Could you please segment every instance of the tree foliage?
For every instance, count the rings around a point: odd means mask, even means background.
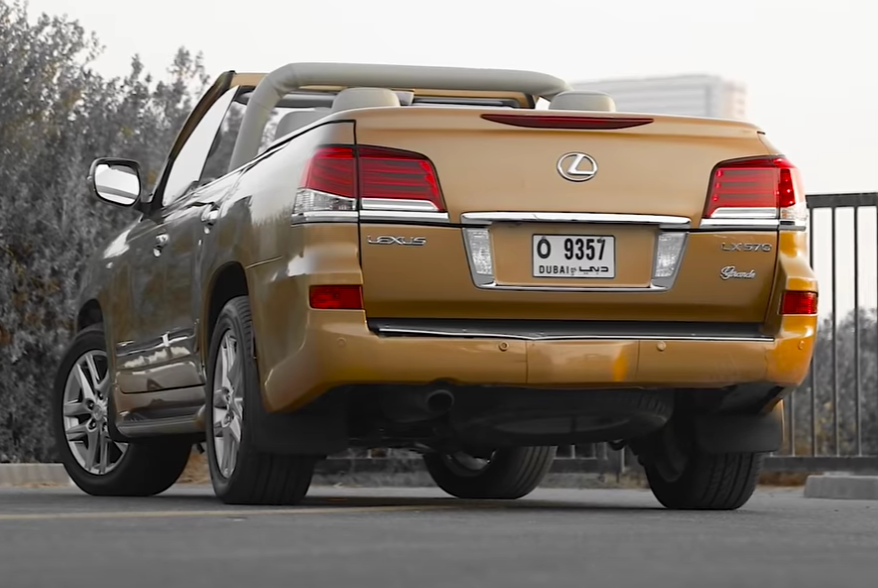
[[[31,19],[26,2],[0,0],[0,151],[0,461],[46,460],[52,458],[48,428],[48,396],[57,363],[73,327],[75,294],[84,260],[117,229],[131,220],[131,212],[100,204],[87,190],[85,181],[91,160],[106,155],[136,158],[143,166],[148,183],[154,182],[173,139],[208,82],[201,57],[180,48],[164,79],[158,81],[146,72],[138,57],[133,57],[130,73],[123,78],[107,78],[96,73],[92,66],[101,49],[96,38],[74,21],[44,14]]]

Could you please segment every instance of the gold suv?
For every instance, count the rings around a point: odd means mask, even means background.
[[[97,197],[140,214],[90,261],[81,296],[75,337],[57,372],[54,425],[66,470],[81,489],[95,495],[147,495],[162,492],[179,478],[194,443],[205,442],[215,495],[229,504],[292,504],[304,498],[317,460],[353,447],[395,447],[418,451],[436,484],[455,497],[517,499],[536,488],[552,463],[557,445],[608,441],[637,455],[658,500],[669,508],[735,509],[753,493],[763,455],[779,448],[783,432],[782,399],[806,377],[816,332],[817,283],[807,258],[807,210],[798,172],[752,123],[617,112],[610,96],[573,90],[564,80],[534,72],[436,67],[295,63],[266,74],[223,73],[187,119],[151,192],[145,191],[137,162],[113,157],[95,160],[88,178]]]

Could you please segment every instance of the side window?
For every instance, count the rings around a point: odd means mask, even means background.
[[[204,184],[223,176],[229,172],[228,168],[243,119],[246,106],[237,100],[230,104],[208,157],[199,182]]]
[[[246,108],[246,102],[242,99],[242,95],[238,95],[228,108],[218,133],[215,138],[199,180],[199,184],[205,184],[223,176],[230,171],[228,167],[230,163],[235,144],[240,130]],[[275,139],[278,120],[291,110],[280,106],[274,109],[264,131],[259,153],[264,151]]]
[[[227,111],[239,88],[232,88],[212,105],[188,139],[173,163],[163,196],[163,205],[166,206],[188,192],[190,188],[200,182],[208,158],[215,149],[216,140]]]

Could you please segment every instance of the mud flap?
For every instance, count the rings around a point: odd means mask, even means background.
[[[323,457],[346,450],[349,442],[346,417],[343,407],[335,406],[333,402],[327,402],[318,407],[309,407],[300,411],[288,413],[269,413],[261,402],[254,408],[258,411],[257,424],[253,433],[253,443],[259,451],[280,455],[311,455]]]
[[[759,415],[706,415],[697,417],[695,421],[695,436],[697,445],[701,451],[710,454],[735,453],[765,453],[779,450],[782,446],[784,426],[783,404],[778,402],[772,411]]]

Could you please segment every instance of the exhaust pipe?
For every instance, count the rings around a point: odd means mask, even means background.
[[[443,415],[450,411],[454,405],[455,398],[452,392],[444,389],[437,389],[426,392],[419,392],[408,391],[392,393],[384,396],[382,403],[385,415],[395,422],[408,423],[429,420]]]
[[[427,409],[432,413],[438,415],[443,414],[451,410],[455,402],[455,397],[449,390],[434,390],[427,395],[425,400]]]

